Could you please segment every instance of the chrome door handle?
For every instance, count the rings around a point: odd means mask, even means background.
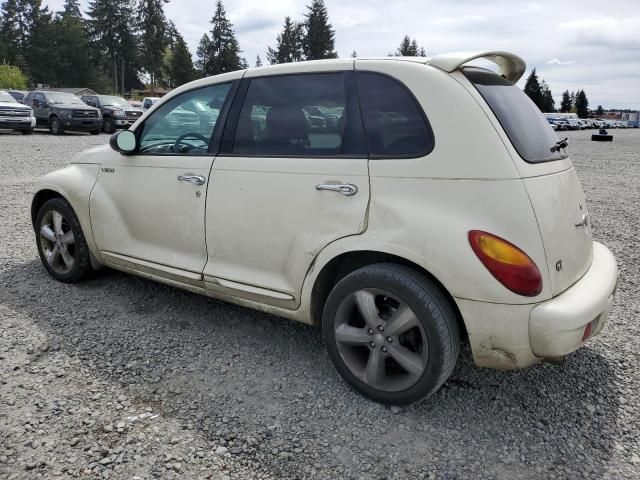
[[[204,184],[206,180],[204,176],[196,175],[190,175],[186,174],[188,175],[180,175],[176,178],[180,181],[190,183],[196,185],[204,185]]]
[[[358,189],[355,185],[351,184],[320,184],[315,186],[316,190],[323,191],[323,190],[337,192],[342,194],[346,196],[351,196],[355,195],[358,191]]]

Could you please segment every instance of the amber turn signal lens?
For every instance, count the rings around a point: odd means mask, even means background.
[[[537,266],[529,256],[520,249],[506,240],[485,231],[473,230],[468,233],[468,238],[471,246],[476,255],[493,276],[504,286],[515,293],[525,296],[536,296],[542,291],[542,278]]]

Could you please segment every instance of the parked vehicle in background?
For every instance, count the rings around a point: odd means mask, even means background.
[[[590,119],[581,119],[582,122],[585,127],[585,128],[589,129],[594,128],[593,121]]]
[[[24,103],[24,99],[28,92],[27,91],[17,90],[8,90],[8,92],[16,101],[20,103]]]
[[[552,118],[547,118],[548,123],[550,124],[553,130],[558,130],[559,128],[559,127],[555,120],[551,119]]]
[[[48,128],[53,135],[62,135],[66,130],[73,131],[83,131],[96,135],[100,133],[102,126],[102,119],[99,109],[87,105],[78,97],[74,94],[46,90],[48,91],[30,91],[25,99],[25,103],[33,108],[37,123],[36,126]]]
[[[454,369],[463,337],[468,339],[475,362],[482,367],[518,369],[546,360],[556,362],[602,331],[607,321],[617,283],[616,261],[608,248],[592,240],[590,216],[580,182],[566,151],[567,142],[558,138],[536,106],[516,84],[527,68],[522,58],[506,52],[494,51],[396,59],[340,59],[269,66],[208,77],[177,88],[127,130],[114,133],[109,143],[74,157],[72,164],[39,180],[30,212],[41,260],[52,278],[71,283],[87,278],[96,267],[107,266],[309,324],[320,324],[329,356],[344,379],[365,395],[383,403],[406,404],[437,391]],[[219,113],[205,133],[183,116],[195,102]],[[316,105],[341,113],[336,127],[310,119],[325,112],[304,113]],[[499,72],[466,65],[478,59],[496,62]],[[255,129],[264,112],[264,131]]]
[[[100,109],[102,116],[102,127],[105,133],[113,133],[118,129],[129,128],[143,113],[143,109],[132,107],[125,99],[116,96],[102,95],[86,95],[81,97],[82,101],[91,106]]]
[[[599,119],[594,119],[593,122],[594,128],[605,128],[605,123],[604,121]]]
[[[161,99],[158,97],[145,97],[142,102],[142,104],[141,108],[145,111],[152,107],[155,103],[156,103]]]
[[[138,108],[142,108],[142,101],[130,99],[129,98],[128,103],[133,107]]]
[[[33,111],[31,108],[20,103],[11,95],[6,91],[0,90],[0,129],[10,129],[21,132],[24,134],[31,134],[36,123]]]
[[[568,118],[565,120],[568,124],[570,130],[579,130],[583,128],[581,123],[579,119],[575,118]]]
[[[566,120],[555,120],[556,125],[558,126],[558,130],[571,130],[572,128],[571,124]]]

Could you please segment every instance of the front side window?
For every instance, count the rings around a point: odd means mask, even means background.
[[[396,80],[388,76],[371,72],[358,72],[357,77],[358,99],[359,97],[371,158],[409,158],[427,155],[433,149],[434,143],[433,134],[417,102],[406,87]]]
[[[158,155],[173,155],[177,154],[186,155],[206,154],[221,110],[232,84],[228,83],[197,89],[181,94],[165,103],[146,120],[139,138],[139,153]]]
[[[349,79],[342,72],[330,73],[287,75],[252,79],[250,83],[240,112],[232,150],[233,154],[256,156],[288,156],[301,157],[354,155],[365,154],[362,138],[362,129],[355,102],[347,92]]]
[[[567,156],[564,150],[556,147],[558,140],[557,136],[538,108],[520,88],[493,72],[478,68],[468,67],[463,70],[464,74],[474,85],[491,109],[504,129],[511,142],[521,157],[529,163],[536,163],[562,159]]]

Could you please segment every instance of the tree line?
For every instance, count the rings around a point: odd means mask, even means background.
[[[29,87],[39,85],[88,87],[101,92],[123,92],[148,86],[172,88],[196,79],[249,67],[221,0],[216,1],[209,31],[203,34],[197,48],[195,63],[184,39],[172,21],[166,18],[163,6],[171,0],[91,0],[85,13],[81,12],[79,0],[65,0],[61,11],[53,12],[39,0],[5,0],[0,6],[0,71],[12,85],[20,85],[15,72],[23,74]],[[287,16],[273,46],[266,49],[266,61],[273,64],[338,57],[335,47],[335,34],[324,0],[311,0],[303,19],[295,20]],[[543,112],[555,112],[555,104],[549,85],[538,76],[534,67],[526,82],[524,91]],[[559,112],[576,112],[581,118],[588,115],[588,99],[583,89],[576,92],[564,91]],[[426,56],[425,48],[406,34],[396,50],[388,56]],[[255,66],[262,66],[262,60],[259,54],[255,60]],[[357,57],[357,52],[353,50],[352,57]]]
[[[539,79],[534,67],[525,83],[524,91],[542,112],[546,112],[550,113],[556,111],[555,104],[552,93],[549,86],[543,79]],[[560,107],[557,111],[564,113],[576,113],[579,118],[587,118],[589,114],[589,102],[586,94],[583,89],[579,89],[571,93],[567,90],[563,91]],[[599,111],[598,115],[602,115],[602,107],[600,106]]]

